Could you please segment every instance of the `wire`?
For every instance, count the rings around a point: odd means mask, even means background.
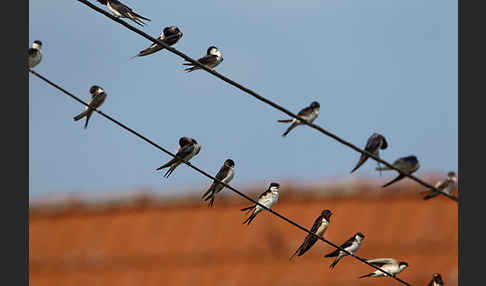
[[[310,123],[281,106],[269,100],[248,88],[220,74],[214,70],[208,68],[200,63],[196,60],[190,57],[161,41],[132,26],[98,7],[86,0],[77,0],[100,13],[121,24],[127,28],[137,33],[147,39],[164,47],[164,48],[177,55],[226,82],[235,87],[270,105],[288,115],[313,128],[360,153],[365,154],[378,162],[379,162],[426,187],[440,193],[445,196],[457,202],[458,202],[458,198],[453,195],[448,194],[438,189],[424,181],[396,167],[384,160],[365,150],[361,149],[349,142],[328,131],[317,125]]]
[[[212,176],[206,172],[191,163],[186,161],[157,144],[151,140],[132,129],[96,108],[93,109],[102,116],[142,139],[153,146],[171,156],[180,160],[191,168],[211,179],[223,185],[234,192],[268,211],[296,227],[314,236],[328,244],[342,251],[368,265],[390,276],[403,284],[411,286],[412,285],[388,272],[383,270],[376,266],[369,263],[364,259],[349,252],[343,248],[314,233],[284,216],[261,204],[257,201],[246,195],[236,189]],[[90,107],[90,105],[51,81],[30,68],[29,71],[52,86],[56,88],[85,106]]]

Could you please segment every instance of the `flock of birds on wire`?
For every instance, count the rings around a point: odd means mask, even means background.
[[[169,167],[164,177],[168,178],[181,163],[181,159],[188,162],[200,152],[201,146],[194,138],[183,137],[179,138],[179,147],[175,158],[156,169],[158,171]],[[134,12],[131,8],[116,0],[96,0],[105,6],[116,16],[120,18],[127,18],[139,25],[144,26],[143,20],[152,21]],[[95,109],[99,107],[105,102],[107,95],[103,88],[94,84],[90,89],[91,98],[88,103],[92,107],[86,107],[84,111],[74,117],[74,122],[86,117],[84,126],[86,130],[90,118]],[[391,258],[366,259],[369,264],[374,265],[393,275],[398,274],[408,267],[408,263]],[[273,181],[268,188],[257,198],[259,203],[270,209],[278,202],[280,185]],[[389,146],[383,134],[373,133],[366,142],[365,150],[377,156],[379,155],[379,149],[384,150]],[[210,46],[205,56],[197,61],[212,70],[224,60],[221,53],[216,46]],[[314,222],[311,231],[322,238],[328,227],[332,213],[329,209],[324,209]],[[410,155],[396,160],[392,165],[410,174],[417,171],[420,165],[416,156]],[[183,33],[175,25],[164,28],[158,39],[171,46],[177,43],[182,37]],[[42,41],[35,40],[28,52],[28,64],[29,70],[39,64],[42,58]],[[227,159],[216,175],[216,179],[226,184],[230,182],[234,175],[234,168],[235,164],[233,160]],[[438,182],[435,187],[441,191],[450,194],[457,188],[457,174],[450,170],[446,179]],[[365,236],[361,232],[357,232],[341,245],[340,247],[353,254],[359,249]],[[311,123],[318,117],[320,105],[316,100],[308,106],[299,111],[298,116]],[[215,180],[201,198],[205,201],[209,201],[208,206],[212,208],[216,196],[225,186]],[[303,242],[290,258],[290,261],[295,255],[301,256],[309,250],[318,239],[309,233]],[[249,225],[264,208],[255,204],[240,210],[252,214],[242,223]],[[133,57],[147,56],[163,49],[162,45],[155,43],[146,48]],[[325,255],[325,257],[336,257],[330,266],[332,270],[340,260],[349,254],[339,249]],[[296,127],[303,124],[298,118],[277,120],[282,123],[291,123],[282,136],[286,136]],[[444,283],[440,274],[435,272],[429,286],[443,286]],[[388,277],[386,273],[377,270],[358,278],[371,277]],[[369,156],[363,153],[351,173],[355,171],[366,162]],[[427,190],[424,200],[432,198],[441,193],[434,190]],[[406,177],[400,173],[397,177],[382,186],[386,187]],[[189,63],[183,63],[189,67],[184,70],[190,72],[201,68]],[[377,166],[376,171],[394,170],[390,168]]]

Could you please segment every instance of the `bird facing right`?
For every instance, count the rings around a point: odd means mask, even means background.
[[[227,159],[222,166],[217,174],[215,178],[224,183],[227,184],[231,181],[234,175],[234,168],[235,164],[233,160]],[[212,207],[213,206],[216,194],[220,192],[225,186],[218,182],[214,181],[208,190],[203,194],[202,198],[205,201],[210,200],[208,207]]]
[[[398,169],[399,169],[406,173],[411,174],[418,170],[420,166],[420,165],[416,156],[412,155],[411,156],[403,157],[396,160],[392,165]],[[401,173],[399,173],[399,174],[396,178],[385,184],[381,187],[386,187],[404,178],[406,176]],[[379,167],[375,169],[379,171],[386,170],[394,170],[386,166],[384,167]]]
[[[452,171],[448,172],[448,177],[445,179],[436,183],[435,188],[441,191],[450,195],[451,195],[453,190],[455,190],[458,186],[456,173]],[[440,194],[440,192],[437,192],[433,190],[428,191],[428,190],[424,192],[429,193],[422,199],[427,200],[433,198]]]
[[[408,263],[404,261],[402,261],[398,262],[398,261],[392,258],[375,258],[377,259],[373,259],[365,260],[369,263],[377,267],[390,274],[395,275],[401,272],[408,267]],[[375,270],[377,271],[362,276],[358,278],[373,277],[388,277],[389,275],[379,270]]]
[[[379,157],[379,150],[381,149],[385,150],[388,146],[388,143],[383,135],[377,133],[373,133],[369,138],[367,142],[365,147],[365,151],[367,151],[378,157]],[[350,173],[352,173],[355,171],[363,164],[368,160],[369,156],[365,154],[361,154],[361,156],[358,162],[354,168],[352,169]]]
[[[183,34],[179,29],[178,27],[174,26],[164,27],[163,31],[157,39],[163,42],[169,46],[171,46],[175,44],[182,38]],[[147,48],[141,51],[136,55],[131,58],[138,57],[149,55],[161,50],[165,48],[161,45],[157,43],[154,43]]]
[[[298,116],[302,118],[309,123],[312,123],[318,116],[320,108],[320,104],[316,101],[314,101],[307,107],[306,107],[299,111]],[[288,128],[282,135],[284,137],[293,129],[299,125],[305,124],[298,119],[294,118],[291,119],[279,120],[278,121],[278,122],[283,123],[291,123],[291,124]]]
[[[272,182],[267,190],[262,193],[258,198],[258,203],[270,209],[277,203],[279,196],[279,190],[280,186],[277,182]],[[243,223],[249,226],[252,221],[258,213],[265,209],[259,205],[255,204],[251,206],[242,209],[239,211],[247,211],[247,213],[253,210],[253,212]]]
[[[322,237],[327,229],[330,222],[330,218],[332,214],[331,210],[325,209],[321,213],[315,220],[313,225],[310,231],[315,234]],[[309,233],[305,238],[303,242],[295,252],[289,259],[290,260],[296,255],[301,256],[305,253],[314,245],[318,238],[313,235]]]
[[[364,236],[361,232],[357,232],[356,234],[350,237],[347,241],[340,245],[340,247],[353,254],[359,249],[364,238]],[[342,258],[349,255],[345,252],[339,249],[336,249],[336,250],[324,256],[327,257],[337,257],[334,261],[330,266],[331,270],[333,269]]]
[[[170,160],[170,161],[156,169],[157,171],[165,168],[170,167],[168,171],[164,175],[167,179],[177,167],[181,164],[183,160],[187,162],[199,153],[201,146],[194,138],[186,137],[181,137],[179,140],[179,147],[176,153],[177,157]]]
[[[219,65],[224,59],[223,58],[221,53],[218,49],[218,48],[214,46],[210,46],[207,50],[207,54],[203,57],[199,59],[198,60],[199,63],[205,66],[210,69],[212,69]],[[185,71],[190,72],[194,71],[195,70],[202,69],[192,63],[183,63],[183,65],[192,66],[188,68],[185,68]]]
[[[89,120],[93,113],[95,107],[96,109],[99,107],[103,104],[107,96],[106,92],[101,87],[97,85],[93,85],[90,89],[91,98],[88,103],[89,107],[86,106],[84,111],[82,112],[78,115],[74,117],[74,121],[78,121],[84,117],[86,117],[84,128],[85,129],[87,128]]]

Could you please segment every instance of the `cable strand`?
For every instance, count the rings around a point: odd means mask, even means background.
[[[224,76],[212,69],[210,69],[200,63],[196,60],[179,51],[178,50],[134,27],[93,4],[86,0],[77,0],[98,12],[121,24],[130,30],[142,36],[147,39],[164,47],[164,48],[197,66],[233,86],[251,95],[261,101],[266,103],[279,110],[291,117],[298,119],[300,122],[313,128],[358,152],[364,154],[378,162],[379,162],[422,185],[428,189],[431,189],[445,196],[454,201],[458,202],[458,198],[455,196],[444,192],[438,189],[419,178],[403,171],[377,156],[367,151],[362,149],[315,124],[307,122],[307,121],[274,102],[273,102],[250,89]]]
[[[317,235],[306,228],[300,225],[277,212],[267,207],[255,200],[206,172],[162,147],[156,143],[132,129],[98,109],[95,107],[94,111],[126,130],[174,158],[178,159],[191,168],[203,175],[223,185],[237,194],[261,207],[285,221],[305,232],[312,235],[328,244],[329,245],[342,251],[364,263],[388,275],[394,279],[406,285],[411,286],[411,284],[384,270],[368,262],[364,259],[346,250],[322,237]],[[28,70],[45,82],[56,88],[85,106],[90,107],[90,105],[69,92],[32,69]]]

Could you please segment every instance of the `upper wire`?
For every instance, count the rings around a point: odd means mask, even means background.
[[[367,151],[362,149],[330,132],[315,124],[311,123],[274,102],[262,96],[250,89],[242,85],[203,65],[194,59],[161,41],[130,25],[119,18],[114,16],[86,0],[77,0],[100,13],[121,24],[127,28],[137,33],[147,39],[164,47],[164,48],[188,61],[215,76],[235,87],[270,105],[275,108],[292,117],[297,119],[302,123],[307,125],[313,128],[360,153],[364,154],[407,177],[430,189],[443,195],[454,201],[458,202],[458,198],[441,190],[417,177],[414,176],[396,167],[377,156]]]

